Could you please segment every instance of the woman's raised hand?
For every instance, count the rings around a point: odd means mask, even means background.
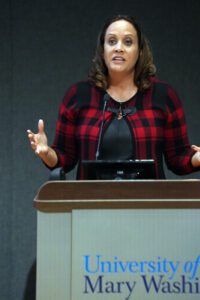
[[[30,139],[30,144],[35,153],[40,156],[40,157],[48,166],[52,168],[55,167],[58,161],[58,158],[56,152],[51,148],[48,145],[47,137],[44,131],[44,124],[43,120],[40,119],[38,123],[38,132],[39,133],[35,134],[30,130],[27,130],[29,141]]]
[[[40,119],[38,123],[38,132],[39,133],[35,134],[30,130],[27,130],[29,141],[30,139],[30,144],[32,148],[35,152],[38,155],[42,157],[47,154],[48,150],[48,146],[47,137],[44,131],[44,124],[43,120]]]

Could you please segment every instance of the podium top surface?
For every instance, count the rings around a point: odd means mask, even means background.
[[[46,212],[54,212],[71,211],[74,209],[119,209],[142,208],[200,208],[200,180],[148,180],[114,181],[101,181],[53,181],[47,182],[40,188],[36,197],[34,200],[34,205],[36,209]]]

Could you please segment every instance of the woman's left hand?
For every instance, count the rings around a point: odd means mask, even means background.
[[[193,155],[192,159],[191,163],[192,162],[193,167],[200,167],[200,147],[199,147],[195,145],[190,146],[193,147],[191,148],[197,152]]]
[[[195,145],[190,146],[192,147],[192,149],[196,150],[194,151],[200,152],[200,147],[199,147]]]

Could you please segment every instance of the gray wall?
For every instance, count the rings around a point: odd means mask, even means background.
[[[1,167],[0,212],[0,300],[22,299],[28,273],[35,257],[36,239],[36,213],[33,207],[33,199],[39,187],[47,180],[49,172],[34,155],[29,146],[26,134],[26,129],[37,130],[37,122],[39,118],[44,118],[47,133],[51,144],[54,135],[58,109],[62,98],[67,88],[75,81],[86,78],[94,50],[97,34],[105,19],[117,13],[126,13],[136,16],[143,26],[144,30],[151,42],[158,72],[158,77],[172,84],[178,92],[182,100],[186,113],[190,142],[200,145],[199,123],[200,99],[199,94],[200,44],[199,40],[200,32],[199,16],[200,12],[200,0],[170,0],[166,1],[156,0],[130,0],[126,1],[112,0],[92,1],[46,0],[0,0],[0,30],[1,34],[0,61],[0,101],[1,105],[0,132],[1,150],[0,163]],[[191,178],[200,178],[200,172],[189,176]],[[167,172],[168,178],[178,178],[174,175]]]

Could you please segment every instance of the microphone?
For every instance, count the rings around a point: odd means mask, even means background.
[[[103,112],[103,116],[100,129],[99,137],[98,141],[97,150],[95,156],[95,160],[98,160],[99,155],[99,151],[102,135],[102,133],[104,121],[104,117],[107,103],[109,101],[110,97],[107,93],[104,95],[103,102],[104,100]]]

